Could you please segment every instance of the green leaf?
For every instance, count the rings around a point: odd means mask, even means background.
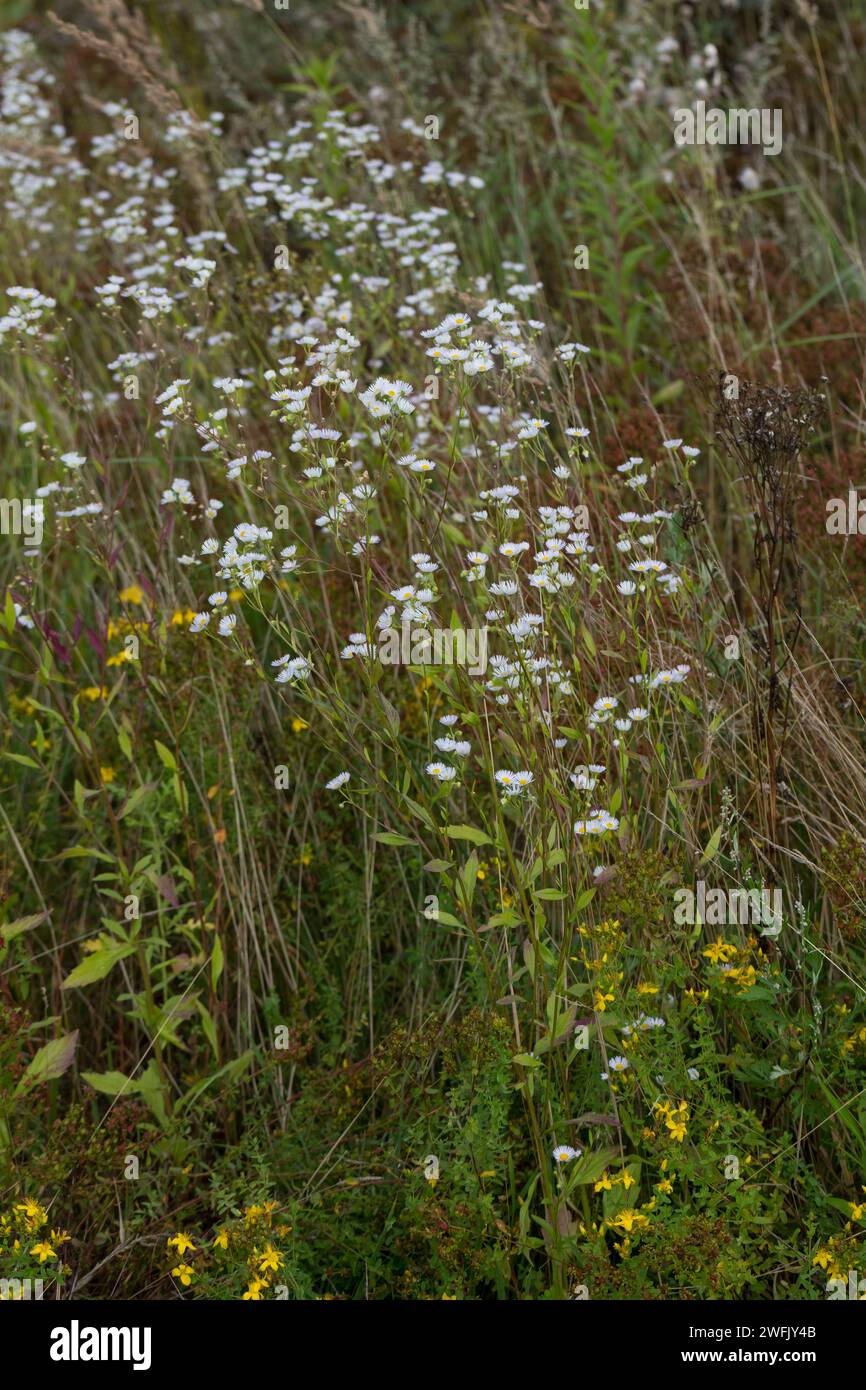
[[[118,816],[118,820],[122,820],[137,808],[152,789],[152,784],[147,784],[134,789],[126,800]]]
[[[675,399],[680,395],[685,387],[685,383],[681,378],[668,383],[653,395],[652,403],[655,407]]]
[[[112,1096],[116,1096],[122,1093],[133,1093],[138,1091],[139,1083],[117,1071],[109,1071],[104,1073],[82,1072],[81,1077],[88,1084],[101,1093]]]
[[[408,796],[405,796],[404,800],[414,816],[419,819],[430,829],[435,829],[435,824],[429,813],[425,808]]]
[[[63,850],[59,855],[55,856],[55,860],[60,861],[76,858],[96,858],[113,865],[116,861],[112,855],[85,846],[77,845]]]
[[[460,928],[464,928],[464,923],[452,914],[439,908],[433,917],[429,919],[443,925],[452,926]]]
[[[31,767],[38,769],[40,765],[35,760],[25,755],[17,754],[10,752],[4,750],[3,756],[11,760],[24,766]]]
[[[7,942],[21,933],[31,930],[46,920],[48,916],[47,911],[18,918],[0,927],[0,935]]]
[[[620,1150],[616,1148],[609,1148],[588,1153],[584,1155],[569,1166],[568,1187],[585,1185],[596,1182],[609,1164],[620,1157]]]
[[[474,896],[477,880],[478,865],[479,861],[477,853],[473,850],[468,857],[461,873],[461,877],[463,892],[463,901],[466,906],[471,906]]]
[[[410,845],[415,843],[412,839],[398,833],[386,831],[387,832],[379,832],[374,835],[374,840],[387,845],[397,846]]]
[[[493,842],[490,836],[474,827],[467,825],[449,825],[446,829],[447,836],[452,839],[468,841],[477,845],[492,844]]]
[[[502,912],[492,915],[486,924],[486,929],[490,929],[502,926],[507,927],[513,927],[519,925],[522,921],[522,917],[517,913],[510,909],[505,909]]]
[[[214,941],[214,945],[211,958],[211,980],[212,988],[215,990],[224,968],[224,952],[220,937],[216,936]]]
[[[89,955],[76,966],[61,984],[63,990],[85,986],[105,978],[119,961],[133,953],[136,948],[133,944],[100,950]]]
[[[213,1053],[215,1060],[219,1059],[219,1052],[216,1027],[214,1020],[209,1012],[199,999],[197,1003],[202,1023],[203,1030]]]
[[[155,1059],[151,1057],[137,1084],[139,1093],[148,1105],[161,1126],[165,1127],[167,1123],[167,1118],[164,1093]]]
[[[15,1092],[16,1096],[32,1087],[61,1076],[71,1065],[75,1054],[79,1033],[75,1031],[53,1040],[40,1048],[32,1059],[21,1078]]]
[[[160,760],[165,767],[173,772],[177,773],[177,764],[174,756],[168,748],[158,740],[154,740],[154,745]]]
[[[711,836],[701,858],[701,863],[705,863],[714,858],[719,849],[723,827],[719,825]]]

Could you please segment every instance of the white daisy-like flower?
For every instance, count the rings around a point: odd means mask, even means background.
[[[326,790],[337,790],[346,784],[350,779],[350,773],[347,771],[343,771],[326,783]]]
[[[272,665],[280,668],[276,677],[277,683],[285,683],[295,680],[304,680],[311,674],[312,668],[311,664],[307,658],[302,656],[294,657],[287,655],[274,661]]]
[[[580,1151],[569,1145],[562,1144],[554,1146],[553,1153],[554,1161],[558,1164],[563,1164],[568,1162],[579,1156]]]
[[[667,569],[666,562],[655,559],[648,559],[632,562],[629,566],[629,570],[634,573],[642,574],[649,573],[661,573]]]
[[[441,782],[447,782],[453,780],[456,776],[456,770],[452,767],[446,764],[439,762],[432,762],[426,766],[426,773]]]

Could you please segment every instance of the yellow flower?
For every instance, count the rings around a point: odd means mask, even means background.
[[[144,591],[137,585],[134,584],[127,587],[120,592],[119,597],[121,602],[129,603],[135,605],[141,605],[144,600]]]
[[[27,1198],[24,1202],[16,1205],[15,1210],[23,1213],[26,1221],[31,1230],[37,1229],[47,1221],[47,1212],[33,1198]]]
[[[47,1242],[43,1240],[32,1247],[30,1253],[38,1256],[40,1264],[44,1263],[47,1259],[56,1258],[56,1252]]]
[[[656,1191],[666,1194],[670,1194],[673,1190],[673,1184],[669,1179],[665,1179],[656,1185]]]
[[[726,942],[720,937],[703,950],[702,955],[709,959],[713,964],[717,964],[731,960],[737,953],[736,947]]]
[[[183,1286],[189,1286],[191,1282],[194,1272],[190,1266],[182,1262],[171,1271],[172,1277],[179,1278]]]
[[[221,1228],[214,1239],[213,1245],[224,1250],[228,1248],[228,1233],[225,1228]]]
[[[296,715],[291,722],[292,731],[296,734],[298,734],[309,727],[309,723]]]
[[[283,1263],[283,1258],[281,1254],[273,1248],[269,1242],[258,1263],[259,1273],[265,1273],[269,1271],[278,1272]]]
[[[261,1290],[267,1287],[265,1283],[257,1279],[253,1279],[242,1296],[243,1301],[261,1301]]]
[[[611,993],[604,993],[600,990],[595,991],[593,1007],[596,1012],[604,1012],[606,1009],[606,1003],[614,1001],[614,995]]]
[[[599,1180],[594,1184],[594,1192],[607,1191],[612,1190],[612,1184],[609,1174],[605,1171]]]
[[[107,687],[103,686],[90,686],[82,689],[80,693],[82,697],[92,701],[106,698],[108,693]]]
[[[183,1232],[179,1232],[167,1240],[167,1245],[169,1248],[173,1246],[176,1247],[178,1255],[182,1256],[187,1249],[194,1250],[196,1248],[191,1238]]]
[[[22,698],[10,691],[9,698],[9,703],[11,708],[20,712],[27,713],[33,713],[35,709],[33,702],[29,697]]]
[[[109,766],[100,766],[100,777],[103,784],[109,784],[115,780],[115,770]]]
[[[621,1226],[628,1233],[635,1229],[640,1229],[646,1227],[649,1223],[647,1218],[634,1209],[626,1208],[620,1212],[617,1217],[608,1223],[612,1226]]]
[[[106,664],[108,667],[117,666],[133,659],[129,648],[124,648],[119,652],[114,654],[108,658]]]

